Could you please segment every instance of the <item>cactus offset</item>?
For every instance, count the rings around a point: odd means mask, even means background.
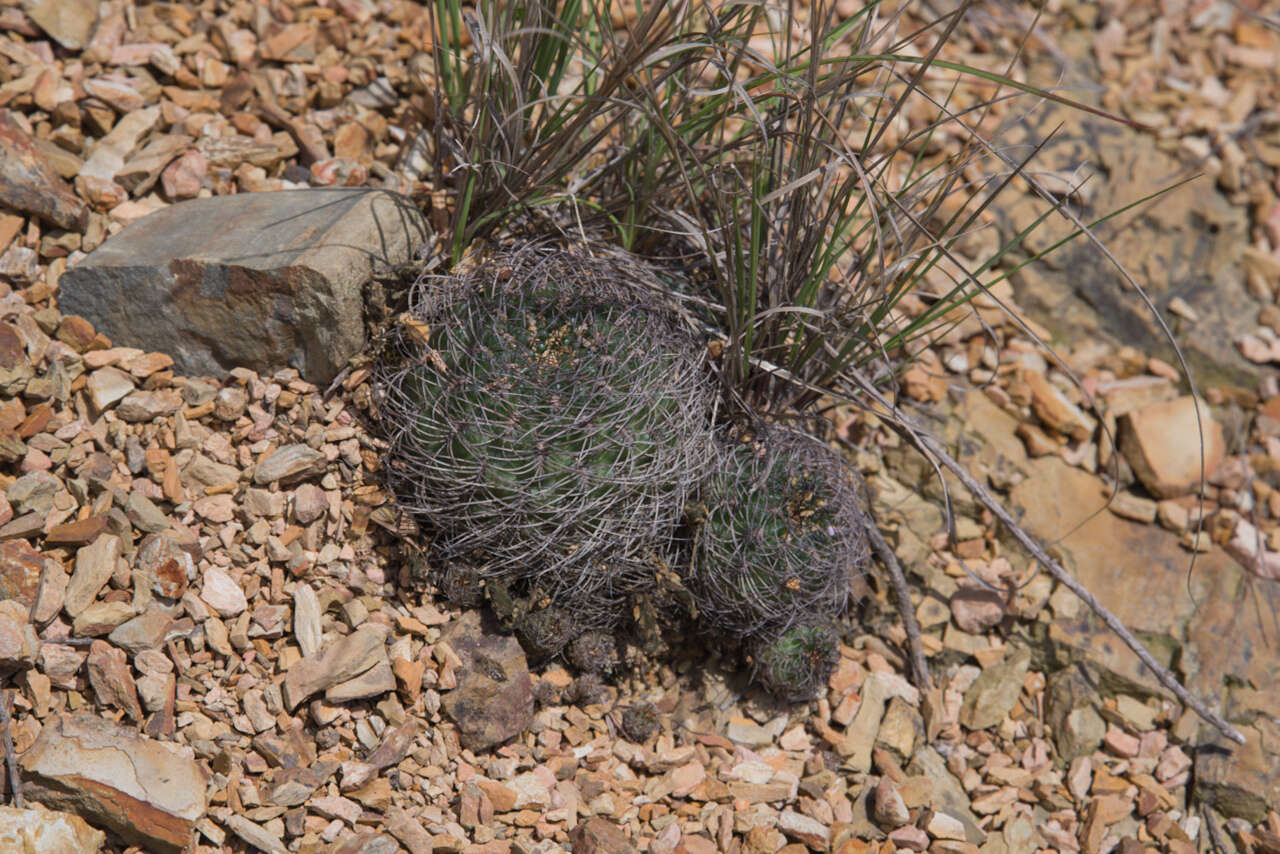
[[[558,606],[550,606],[524,616],[516,625],[516,633],[524,648],[533,660],[547,660],[559,655],[573,637],[576,629],[575,623],[570,613]]]
[[[740,638],[799,620],[837,617],[847,603],[852,576],[865,570],[869,559],[861,504],[850,469],[829,449],[807,436],[778,428],[766,428],[752,441],[731,441],[704,492],[706,514],[698,531],[687,581],[706,625]]]
[[[764,687],[780,699],[793,702],[813,699],[818,696],[833,672],[839,657],[837,636],[825,623],[803,622],[779,631],[768,632],[749,644],[755,677]]]

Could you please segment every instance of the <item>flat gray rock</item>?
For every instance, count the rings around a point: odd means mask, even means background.
[[[978,730],[999,725],[1017,703],[1030,662],[1030,650],[1025,647],[1020,647],[998,664],[985,669],[966,692],[960,714],[961,724],[972,730]]]
[[[225,376],[232,367],[245,367],[267,375],[285,367],[296,367],[309,382],[326,384],[365,343],[363,288],[376,271],[407,262],[424,243],[428,229],[419,211],[403,196],[380,190],[341,188],[297,190],[196,199],[173,205],[142,218],[105,242],[59,280],[59,304],[63,313],[83,316],[116,344],[170,354],[178,371],[189,376]]]
[[[982,845],[986,840],[986,832],[979,826],[977,817],[970,808],[970,798],[960,782],[948,769],[944,758],[931,746],[926,745],[917,751],[906,769],[908,774],[928,777],[933,783],[933,807],[936,811],[945,813],[963,825],[966,840],[975,845]]]

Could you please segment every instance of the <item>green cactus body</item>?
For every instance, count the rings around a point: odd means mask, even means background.
[[[619,465],[643,466],[652,461],[654,440],[635,430],[637,418],[609,399],[609,373],[619,360],[637,358],[634,343],[627,341],[627,324],[612,325],[607,314],[589,315],[572,327],[570,317],[544,332],[516,313],[495,311],[490,322],[445,331],[438,348],[448,370],[425,368],[413,376],[404,390],[423,415],[410,428],[409,438],[418,454],[452,460],[476,488],[476,500],[497,504],[520,503],[528,514],[527,524],[554,525],[563,520],[566,493],[572,493],[575,501],[599,499],[615,487],[614,474]],[[617,430],[611,435],[602,433],[597,425],[610,422]],[[575,410],[589,416],[575,421],[564,417]],[[448,410],[432,411],[433,402],[448,402]],[[454,376],[466,375],[456,386]]]
[[[411,319],[395,332],[377,374],[379,415],[387,429],[386,476],[402,507],[418,515],[431,533],[431,561],[442,591],[468,602],[482,592],[538,659],[562,656],[586,673],[607,672],[618,662],[614,630],[627,617],[641,623],[641,603],[665,603],[748,653],[764,686],[788,699],[811,696],[829,673],[836,642],[828,627],[846,605],[852,575],[868,565],[864,512],[852,473],[834,453],[805,435],[763,426],[752,441],[716,444],[711,427],[715,387],[706,371],[704,350],[636,279],[629,262],[530,248],[497,257],[431,282],[413,298]],[[688,562],[673,561],[677,528],[695,498],[700,511],[686,515]]]
[[[788,701],[801,701],[813,699],[820,693],[838,663],[838,638],[827,625],[817,622],[805,622],[777,631],[768,633],[754,641],[751,646],[755,676],[764,687],[780,699]]]
[[[436,554],[445,561],[464,557],[488,576],[501,576],[518,586],[536,583],[559,604],[593,595],[613,603],[585,623],[609,622],[620,612],[630,567],[643,565],[645,556],[664,550],[685,500],[700,475],[710,444],[710,401],[714,391],[703,373],[701,350],[644,291],[629,286],[626,271],[565,252],[519,255],[487,264],[441,284],[443,296],[417,310],[419,321],[431,329],[430,344],[401,340],[398,361],[383,368],[384,418],[394,424],[387,465],[401,505],[422,515],[436,531]]]
[[[865,567],[868,558],[860,504],[844,467],[825,447],[798,435],[771,428],[752,443],[735,442],[727,451],[706,492],[706,514],[696,540],[688,581],[706,623],[741,637],[771,626],[786,625],[803,618],[836,617],[846,604],[851,576]]]

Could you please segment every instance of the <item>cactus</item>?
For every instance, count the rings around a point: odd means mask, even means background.
[[[818,696],[833,672],[839,658],[837,637],[827,624],[812,621],[797,624],[782,630],[769,632],[752,640],[749,646],[755,677],[763,686],[781,700],[792,702],[811,700]]]
[[[643,744],[658,731],[660,723],[658,710],[651,704],[644,701],[628,707],[623,711],[620,722],[622,735],[628,740],[638,744]]]
[[[570,613],[559,607],[553,605],[524,616],[516,625],[516,633],[527,654],[534,660],[547,660],[559,655],[572,638],[576,627],[573,619]]]
[[[567,703],[582,706],[607,703],[610,699],[608,690],[600,676],[595,673],[586,673],[576,677],[563,693],[562,700]]]
[[[380,412],[389,436],[387,475],[401,505],[434,527],[433,556],[440,563],[468,562],[484,577],[501,577],[521,595],[536,587],[556,604],[611,603],[586,609],[599,625],[618,620],[633,571],[665,549],[683,504],[702,472],[710,446],[710,406],[715,391],[705,376],[703,351],[645,285],[647,272],[635,261],[534,247],[495,255],[452,276],[424,280],[414,293],[410,319],[395,332],[379,370]]]
[[[613,637],[602,631],[589,631],[583,633],[569,643],[567,653],[570,663],[581,672],[591,674],[601,674],[612,670],[618,663],[617,647]]]
[[[762,428],[752,441],[730,441],[703,494],[704,517],[697,531],[687,581],[705,625],[739,638],[804,619],[834,618],[846,607],[852,575],[863,571],[869,560],[861,502],[850,470],[833,452],[808,436],[778,427]]]
[[[455,274],[420,280],[411,299],[410,313],[388,337],[377,371],[378,407],[388,440],[385,471],[399,502],[431,531],[430,565],[440,590],[459,605],[486,597],[537,660],[562,656],[582,673],[579,696],[596,697],[619,658],[613,634],[625,617],[651,636],[682,615],[746,651],[762,684],[782,697],[810,697],[832,666],[835,637],[822,626],[839,615],[849,596],[850,578],[868,564],[862,507],[852,472],[829,449],[803,434],[773,426],[717,444],[711,427],[715,388],[705,367],[705,351],[657,298],[651,272],[616,252],[595,256],[534,246],[468,262]],[[687,562],[674,559],[681,525]]]
[[[533,699],[540,707],[547,707],[559,705],[562,700],[562,692],[553,684],[545,679],[537,679],[532,686]]]

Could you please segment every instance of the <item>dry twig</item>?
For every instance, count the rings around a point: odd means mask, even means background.
[[[1051,575],[1074,593],[1129,647],[1167,689],[1202,719],[1239,744],[1246,743],[1243,734],[1186,689],[1170,671],[1158,663],[1142,643],[1091,593],[1073,577],[1013,518],[1012,514],[929,434],[912,424],[867,377],[851,366],[847,371],[848,387],[833,393],[847,402],[865,406],[869,401],[891,416],[884,417],[884,422],[922,452],[935,469],[939,464],[952,471],[970,493],[993,513],[1009,530],[1030,555],[1043,565]],[[757,364],[770,372],[791,382],[830,394],[833,389],[821,389],[765,360],[754,359]]]
[[[915,680],[918,688],[923,691],[927,691],[931,685],[930,675],[921,640],[921,630],[912,608],[905,575],[893,551],[873,522],[868,522],[867,531],[873,549],[889,576],[908,639],[911,663]]]
[[[1214,854],[1225,854],[1228,850],[1224,844],[1221,835],[1221,831],[1208,804],[1202,802],[1200,811],[1203,822],[1208,831],[1210,844]]]
[[[949,469],[972,495],[992,512],[1029,554],[1037,560],[1052,576],[1075,594],[1135,653],[1140,660],[1177,699],[1230,739],[1240,744],[1246,743],[1243,734],[1185,688],[1170,670],[1158,663],[1149,651],[1124,625],[1121,620],[1101,603],[1094,595],[1069,573],[1020,525],[1007,508],[980,483],[929,433],[917,427],[874,386],[861,372],[851,368],[848,374],[857,394],[865,396],[863,402],[870,401],[892,416],[884,418],[884,423],[921,451],[931,464]],[[853,395],[846,392],[846,400],[858,402]]]
[[[4,756],[14,805],[21,809],[25,808],[25,802],[10,730],[10,706],[14,692],[7,690],[0,693],[0,738],[3,742]]]
[[[1109,609],[1055,560],[1047,552],[1013,517],[1011,513],[930,435],[895,425],[901,435],[917,444],[921,451],[933,457],[956,476],[970,493],[992,512],[1031,556],[1044,566],[1055,579],[1074,593],[1123,641],[1167,688],[1185,705],[1233,741],[1243,745],[1246,739],[1239,731],[1186,689],[1169,670],[1157,662],[1146,648]]]
[[[1166,688],[1173,692],[1178,699],[1229,738],[1240,744],[1246,743],[1243,734],[1187,690],[1169,670],[1157,662],[1149,651],[1124,625],[1117,617],[1098,601],[1096,597],[1046,552],[1044,548],[1022,528],[1003,505],[997,500],[931,437],[925,436],[924,440],[927,451],[938,456],[939,461],[954,473],[971,493],[983,503],[1006,527],[1030,554],[1044,566],[1056,580],[1065,586],[1090,607],[1107,626],[1120,637]]]

